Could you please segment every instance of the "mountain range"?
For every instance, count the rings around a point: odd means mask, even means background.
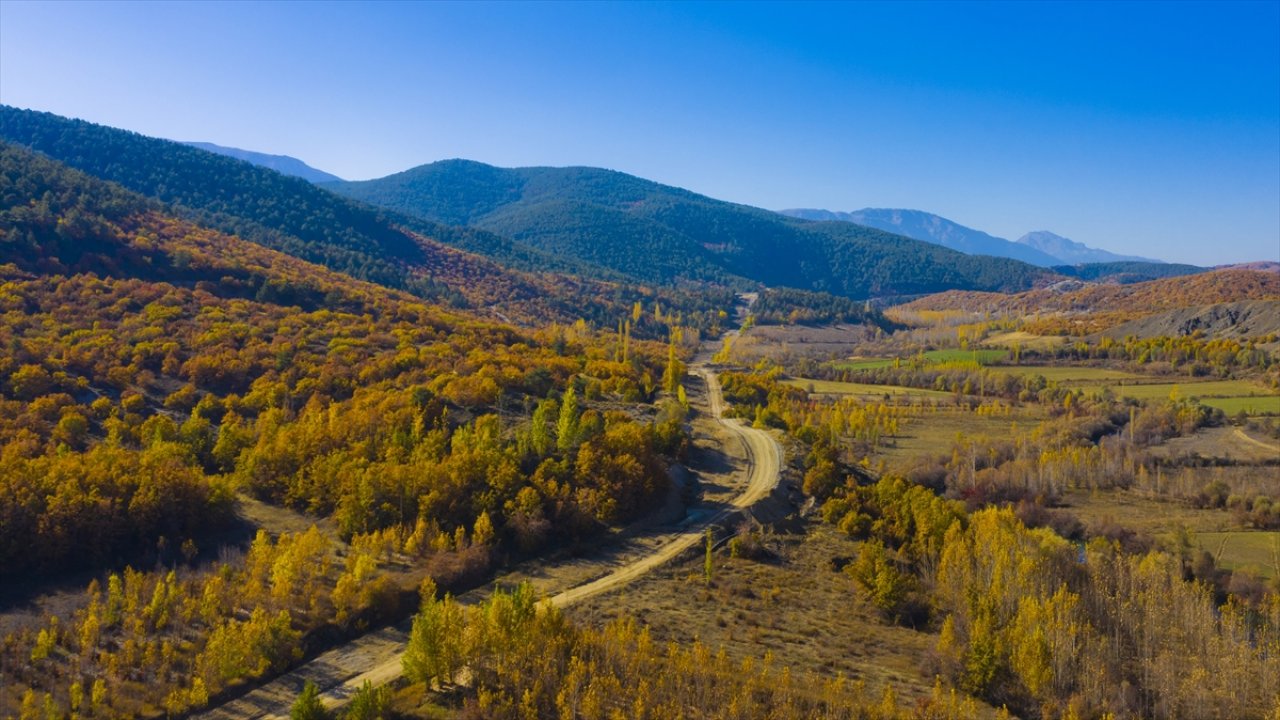
[[[408,217],[484,230],[556,256],[572,257],[654,283],[711,282],[742,286],[765,285],[825,292],[854,299],[921,294],[946,286],[984,287],[994,290],[1025,289],[1047,279],[1050,272],[1008,259],[973,256],[873,228],[840,222],[812,222],[713,198],[618,172],[588,167],[500,168],[466,160],[447,160],[424,165],[377,180],[323,184],[334,192]]]
[[[1011,258],[1046,268],[1095,263],[1132,262],[1159,263],[1163,261],[1131,256],[1119,255],[1108,251],[1089,247],[1046,231],[1038,231],[1025,234],[1015,242],[965,226],[935,214],[918,210],[869,208],[852,212],[800,208],[780,210],[781,214],[810,220],[850,222],[896,233],[919,240],[936,244],[966,253]]]
[[[0,106],[0,140],[32,148],[55,160],[168,205],[180,216],[360,278],[461,307],[486,307],[506,317],[560,318],[607,317],[639,296],[681,297],[690,312],[710,312],[706,292],[785,287],[818,295],[807,301],[814,307],[833,307],[830,297],[852,300],[901,298],[948,290],[1019,292],[1070,278],[1127,282],[1203,271],[1195,267],[1126,262],[1071,267],[1028,243],[1012,243],[923,212],[886,210],[837,213],[808,211],[811,220],[724,201],[619,172],[589,167],[501,168],[466,160],[439,161],[375,180],[346,183],[291,158],[168,141],[46,113]]]
[[[971,255],[985,255],[1015,259],[1040,267],[1121,262],[1158,263],[1163,261],[1135,256],[1122,255],[1094,248],[1047,231],[1032,231],[1012,242],[960,224],[938,215],[918,210],[867,208],[859,211],[844,212],[815,209],[787,209],[779,212],[787,216],[816,221],[842,221],[879,229],[922,241],[936,244]],[[202,142],[186,142],[191,146],[238,159],[288,175],[301,178],[317,184],[346,182],[335,175],[314,168],[299,159],[283,155],[275,155]],[[474,219],[462,212],[447,219],[437,218],[452,224],[468,224]]]

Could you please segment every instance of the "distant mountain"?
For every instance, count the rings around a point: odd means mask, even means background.
[[[1008,291],[1030,288],[1051,273],[1010,259],[968,256],[936,245],[845,222],[811,222],[711,198],[614,171],[586,167],[505,169],[465,160],[450,160],[428,164],[377,180],[324,184],[336,192],[395,212],[435,222],[461,224],[495,233],[560,257],[574,258],[613,269],[649,282],[665,284],[693,281],[798,288],[852,298],[921,294],[951,287]]]
[[[301,178],[313,183],[341,181],[342,179],[329,173],[316,169],[297,159],[289,156],[268,154],[202,142],[183,142],[182,144],[241,160],[276,171],[282,174]]]
[[[1057,257],[959,224],[935,214],[916,210],[868,208],[853,212],[838,212],[810,209],[788,209],[779,212],[789,216],[813,220],[843,221],[875,228],[946,247],[967,254],[1011,258],[1042,267],[1050,267],[1064,263]]]
[[[1119,255],[1105,250],[1093,248],[1047,231],[1035,231],[1026,234],[1017,240],[1018,243],[1060,259],[1061,264],[1072,265],[1092,263],[1133,262],[1160,263],[1164,261],[1134,256]]]

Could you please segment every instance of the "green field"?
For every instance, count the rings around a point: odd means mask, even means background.
[[[887,395],[895,398],[924,399],[950,399],[954,397],[952,393],[940,391],[889,385],[880,385],[819,380],[803,378],[784,379],[785,384],[808,390],[812,386],[813,392],[827,394],[854,395],[866,398],[879,399]]]
[[[1088,382],[1070,383],[1070,387],[1088,392],[1100,391],[1104,386],[1109,386],[1117,396],[1128,397],[1139,399],[1168,399],[1176,388],[1178,398],[1237,398],[1249,396],[1256,396],[1260,400],[1277,397],[1263,386],[1254,382],[1242,380],[1224,380],[1218,381],[1163,383],[1104,383]]]
[[[985,416],[963,409],[944,406],[937,412],[927,411],[910,418],[902,427],[898,436],[889,439],[878,451],[888,462],[888,472],[904,473],[921,458],[948,452],[959,436],[968,438],[991,437],[1010,437],[1020,432],[1024,433],[1045,417],[1040,406],[1028,405],[1016,409],[1011,416]]]
[[[934,364],[950,362],[975,362],[982,365],[986,365],[1007,360],[1010,354],[1008,350],[998,349],[982,349],[974,350],[947,349],[928,351],[922,354],[927,364]],[[897,359],[904,365],[909,364],[914,356],[900,358],[859,358],[835,364],[835,368],[847,370],[858,370],[873,369],[892,366]]]
[[[1277,553],[1280,553],[1280,532],[1254,531],[1233,531],[1229,532],[1204,532],[1195,534],[1194,539],[1198,546],[1217,558],[1219,566],[1227,569],[1246,569],[1266,577],[1275,577],[1277,572]]]
[[[1082,382],[1104,384],[1108,381],[1125,381],[1142,380],[1144,376],[1122,371],[1103,368],[1072,366],[1018,366],[995,365],[987,367],[990,372],[1023,376],[1040,375],[1047,380],[1059,383]]]
[[[1248,396],[1213,398],[1208,398],[1201,401],[1205,405],[1220,409],[1228,415],[1235,415],[1243,411],[1246,415],[1280,415],[1280,395],[1270,396]]]

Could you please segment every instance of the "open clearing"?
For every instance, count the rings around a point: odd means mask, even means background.
[[[1184,526],[1197,535],[1205,533],[1230,531],[1239,527],[1232,514],[1224,510],[1196,508],[1177,500],[1152,496],[1125,490],[1081,491],[1067,492],[1063,497],[1063,508],[1076,515],[1091,531],[1107,525],[1122,526],[1157,537],[1169,537],[1180,527]]]
[[[934,646],[934,635],[884,623],[850,576],[833,568],[832,558],[855,558],[860,545],[831,527],[814,522],[797,529],[797,534],[777,535],[766,541],[778,556],[763,562],[731,557],[725,548],[715,553],[712,584],[706,585],[701,554],[667,566],[624,588],[588,599],[567,611],[573,619],[595,626],[622,617],[633,617],[648,626],[655,641],[685,643],[695,638],[740,660],[770,652],[777,658],[785,658],[793,672],[812,672],[828,678],[841,673],[850,679],[864,681],[872,698],[889,682],[900,698],[921,698],[929,694],[933,681],[921,675],[919,660]],[[982,706],[985,718],[995,715],[991,708]]]
[[[986,437],[1012,437],[1017,428],[1024,432],[1044,417],[1044,411],[1035,405],[1013,409],[1010,415],[980,415],[969,410],[942,406],[935,412],[930,410],[914,415],[902,425],[897,436],[887,438],[877,452],[887,459],[889,471],[901,470],[921,457],[929,457],[942,453],[949,454],[953,444],[961,435],[967,438]]]
[[[922,354],[926,364],[934,364],[952,362],[974,362],[983,365],[1004,361],[1009,357],[1009,351],[1001,349],[980,349],[974,350],[946,349],[928,351]],[[892,366],[896,361],[904,365],[909,364],[915,356],[897,358],[892,357],[870,358],[854,358],[846,362],[835,363],[833,367],[843,370],[858,370],[873,369]]]
[[[1253,396],[1263,398],[1276,396],[1264,386],[1258,383],[1246,380],[1212,380],[1199,382],[1106,383],[1073,383],[1071,387],[1088,392],[1098,392],[1104,387],[1110,387],[1117,396],[1139,399],[1160,399],[1169,398],[1175,391],[1178,398],[1233,398]]]
[[[1274,443],[1252,437],[1239,428],[1225,426],[1203,428],[1191,435],[1173,438],[1149,450],[1153,455],[1170,460],[1188,456],[1218,459],[1229,462],[1256,463],[1273,462],[1280,458],[1280,447]],[[1280,470],[1274,469],[1261,471],[1280,474]],[[1276,484],[1280,488],[1280,479]]]
[[[1205,405],[1220,409],[1228,415],[1235,415],[1242,412],[1249,416],[1280,415],[1280,394],[1270,396],[1251,396],[1212,398],[1205,398],[1200,401]]]
[[[882,400],[887,396],[896,401],[906,400],[954,400],[954,394],[947,392],[899,386],[855,383],[799,378],[793,378],[782,381],[786,384],[817,393],[839,395],[854,395],[866,400]]]
[[[1023,331],[1015,331],[990,336],[983,340],[983,344],[1005,347],[1011,347],[1017,345],[1025,349],[1044,350],[1050,350],[1071,342],[1069,337],[1061,336],[1048,336],[1036,335]]]
[[[1219,567],[1233,570],[1246,569],[1264,577],[1277,577],[1277,565],[1280,561],[1280,531],[1233,531],[1196,533],[1193,537],[1195,543],[1202,549],[1214,555]]]
[[[1041,376],[1050,381],[1060,383],[1075,381],[1096,381],[1100,383],[1110,381],[1140,381],[1144,376],[1122,371],[1104,368],[1080,366],[1004,365],[987,366],[989,372],[1022,376]]]

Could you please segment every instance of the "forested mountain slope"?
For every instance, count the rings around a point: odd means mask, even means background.
[[[89,449],[98,437],[147,443],[155,433],[193,433],[190,450],[198,468],[232,470],[239,451],[216,451],[216,440],[227,441],[227,417],[253,419],[273,407],[300,410],[314,398],[342,401],[408,373],[423,383],[423,396],[461,407],[482,408],[507,392],[539,398],[562,383],[591,352],[565,357],[549,340],[423,303],[410,295],[363,282],[164,214],[157,204],[12,146],[0,146],[0,272],[3,278],[4,352],[0,356],[0,438],[39,448],[42,441]],[[24,524],[8,513],[0,549],[0,573],[39,559],[24,547]],[[639,362],[644,343],[630,347],[638,362],[595,368],[598,379],[633,376],[633,387],[662,371]],[[275,470],[258,467],[247,481],[266,497],[290,502]],[[317,507],[333,507],[342,486],[326,484],[309,489],[330,498]],[[85,544],[108,554],[122,538]],[[153,521],[180,524],[184,515],[164,513]],[[183,421],[188,412],[198,429],[164,425]],[[148,536],[147,524],[139,523],[129,535]],[[71,546],[50,541],[49,553]],[[79,525],[89,520],[74,514],[67,519]]]
[[[1115,261],[1056,266],[1052,269],[1062,275],[1089,281],[1120,284],[1127,284],[1208,272],[1211,268],[1186,264],[1140,261]]]
[[[653,282],[670,283],[684,280],[741,281],[825,292],[852,298],[925,293],[951,288],[1002,291],[1026,290],[1052,273],[1009,259],[969,256],[931,244],[848,223],[803,221],[756,208],[721,201],[617,172],[587,167],[503,169],[465,160],[450,160],[425,165],[378,180],[325,184],[336,191],[393,211],[439,222],[466,224],[557,254],[582,259]]]
[[[231,158],[185,145],[45,113],[0,107],[0,140],[27,146],[77,169],[170,205],[182,217],[359,278],[462,308],[492,308],[494,316],[534,324],[551,320],[570,322],[580,317],[610,325],[636,301],[658,299],[652,292],[617,282],[626,279],[569,259],[556,258],[481,230],[450,227],[427,221],[395,217],[321,189],[308,182]],[[693,313],[712,313],[721,299],[667,294],[659,299]]]

